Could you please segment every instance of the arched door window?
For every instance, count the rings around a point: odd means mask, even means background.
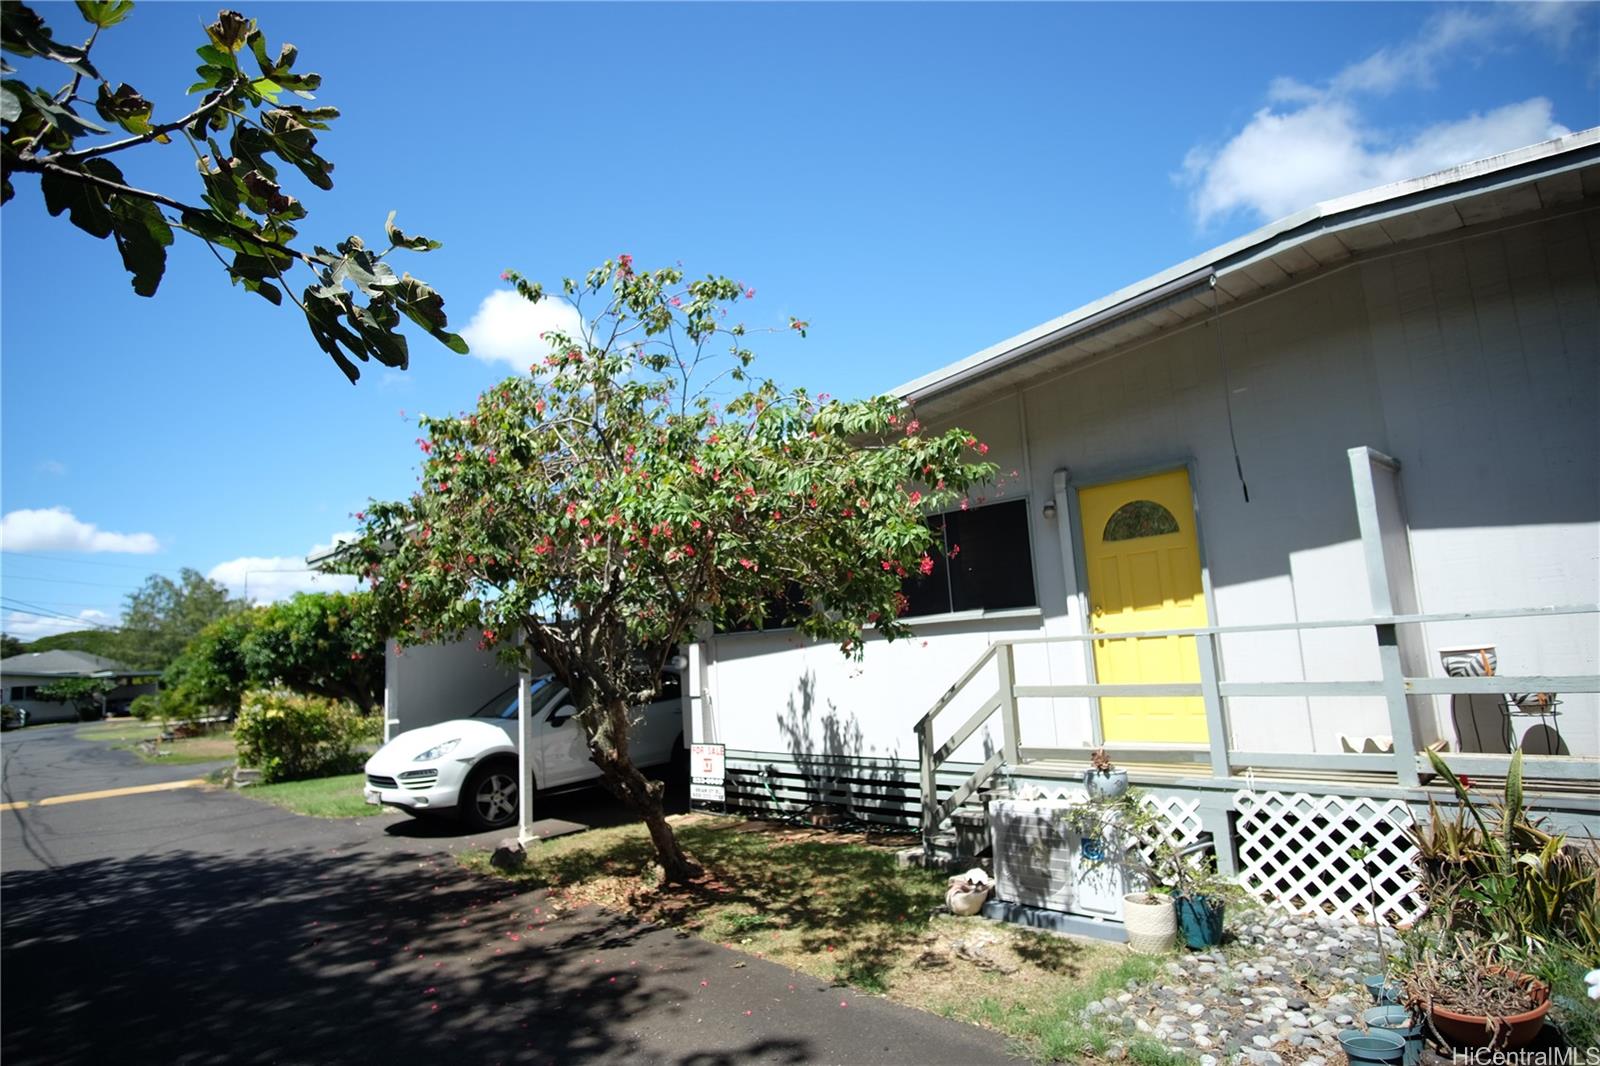
[[[1107,521],[1102,538],[1106,542],[1128,540],[1180,532],[1179,524],[1169,510],[1160,504],[1150,500],[1135,500],[1123,505],[1115,511]]]

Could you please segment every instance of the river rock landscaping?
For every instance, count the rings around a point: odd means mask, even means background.
[[[1337,1040],[1338,1031],[1359,1025],[1359,1013],[1371,1004],[1360,978],[1378,969],[1378,942],[1371,927],[1256,910],[1230,922],[1234,935],[1222,948],[1172,957],[1152,982],[1132,982],[1123,990],[1085,1005],[1083,1020],[1121,1029],[1131,1037],[1144,1036],[1190,1053],[1204,1066],[1239,1064],[1324,1066],[1345,1061]],[[1121,1058],[1114,1046],[1106,1057]]]

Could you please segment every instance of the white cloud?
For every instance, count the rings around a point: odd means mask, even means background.
[[[1491,4],[1441,10],[1427,19],[1414,39],[1379,49],[1341,69],[1320,87],[1289,77],[1275,78],[1267,88],[1268,105],[1222,146],[1191,148],[1176,179],[1192,188],[1190,209],[1200,226],[1237,212],[1264,220],[1280,217],[1317,201],[1416,176],[1569,133],[1555,120],[1549,99],[1536,97],[1416,130],[1387,129],[1363,114],[1362,99],[1434,88],[1438,74],[1451,63],[1483,60],[1528,38],[1564,52],[1579,34],[1583,4]]]
[[[24,641],[28,641],[59,633],[101,627],[115,624],[117,619],[106,612],[94,609],[79,611],[76,619],[38,614],[20,610],[6,610],[0,628],[8,635]]]
[[[526,372],[533,363],[544,359],[551,351],[551,345],[540,337],[551,330],[576,339],[584,335],[582,319],[574,306],[559,297],[548,296],[536,303],[528,301],[512,290],[499,290],[487,295],[461,333],[471,348],[471,355],[487,362],[504,362],[516,370]]]
[[[355,537],[353,533],[334,534],[328,544],[315,545],[303,555],[283,557],[241,557],[220,563],[208,570],[207,577],[224,585],[236,596],[247,596],[252,603],[261,604],[287,599],[299,592],[353,591],[358,583],[354,576],[325,574],[308,568],[305,559]]]
[[[1193,150],[1183,165],[1195,188],[1191,206],[1201,226],[1236,211],[1251,212],[1263,219],[1275,219],[1318,201],[1412,177],[1565,134],[1570,131],[1554,121],[1550,100],[1537,97],[1483,114],[1431,126],[1399,142],[1364,121],[1354,105],[1336,100],[1317,102],[1287,113],[1263,108],[1240,133],[1215,153]]]
[[[117,533],[102,531],[95,524],[79,521],[68,508],[58,506],[46,509],[26,509],[13,511],[0,518],[0,547],[10,551],[103,552],[150,554],[161,550],[157,537],[148,533]]]

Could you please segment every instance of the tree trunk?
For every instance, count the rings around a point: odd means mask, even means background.
[[[646,778],[634,764],[627,746],[627,709],[619,704],[600,709],[605,720],[590,733],[591,757],[601,771],[604,786],[640,815],[647,827],[666,881],[676,883],[688,882],[704,871],[682,848],[665,816],[663,801],[664,783]]]

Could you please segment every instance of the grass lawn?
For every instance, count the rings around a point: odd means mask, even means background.
[[[78,727],[75,734],[78,738],[109,743],[116,748],[132,752],[145,762],[160,764],[190,764],[233,760],[237,751],[230,731],[220,730],[193,737],[186,737],[167,742],[158,742],[163,729],[161,723],[127,719],[97,722]],[[151,752],[140,746],[147,741],[157,742],[160,755]]]
[[[892,848],[846,835],[784,825],[693,815],[673,819],[681,842],[708,870],[706,879],[678,891],[660,888],[649,842],[641,825],[598,830],[533,845],[525,869],[509,876],[491,870],[482,851],[463,857],[468,868],[550,890],[554,903],[596,903],[675,927],[826,980],[1005,1032],[1035,1061],[1092,1061],[1115,1040],[1126,1047],[1129,1061],[1154,1066],[1187,1061],[1152,1040],[1136,1040],[1080,1022],[1079,1011],[1091,1000],[1157,976],[1163,960],[1131,954],[1119,946],[941,914],[945,875],[896,867]]]
[[[386,816],[397,812],[367,804],[363,797],[364,774],[356,774],[265,785],[255,785],[238,791],[241,796],[268,802],[302,815],[329,818],[348,818],[368,816]]]

